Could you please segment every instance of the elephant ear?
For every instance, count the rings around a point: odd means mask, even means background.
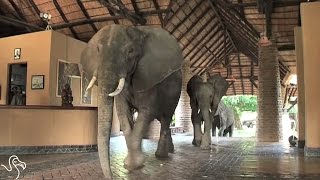
[[[222,77],[221,76],[216,74],[216,75],[211,76],[208,80],[208,82],[212,84],[214,88],[214,98],[213,100],[214,108],[217,108],[222,98],[226,93],[228,88],[228,82]]]
[[[141,92],[147,90],[151,88],[162,81],[173,73],[181,69],[183,59],[181,50],[176,40],[166,31],[160,28],[144,27],[140,27],[136,29],[145,34],[145,39],[142,45],[142,56],[137,65],[135,72],[133,73],[132,80],[133,89],[137,92]]]
[[[195,95],[196,94],[194,94],[197,87],[199,87],[199,84],[203,82],[202,78],[200,76],[196,75],[195,75],[188,81],[187,86],[187,92],[190,98],[193,99]]]

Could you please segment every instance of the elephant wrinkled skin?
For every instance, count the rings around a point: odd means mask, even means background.
[[[214,117],[214,119],[212,125],[212,136],[215,136],[216,134],[216,126],[219,130],[219,136],[227,136],[228,132],[229,133],[229,137],[232,137],[233,132],[234,128],[234,114],[233,110],[225,105],[223,101],[222,100],[219,104],[218,108]]]
[[[82,53],[81,60],[81,64],[84,70],[91,80],[87,89],[88,90],[94,85],[98,85],[98,151],[101,165],[104,175],[111,180],[112,174],[110,167],[109,145],[113,108],[115,103],[122,130],[124,133],[128,149],[128,153],[124,163],[126,168],[130,170],[135,169],[142,166],[144,162],[141,146],[143,135],[152,120],[157,119],[161,122],[161,132],[158,147],[155,153],[157,157],[167,157],[169,153],[173,152],[174,148],[169,127],[171,119],[179,100],[181,89],[181,68],[183,59],[181,50],[176,40],[166,31],[160,28],[144,27],[129,27],[118,25],[112,25],[103,28],[94,35]],[[138,111],[138,117],[134,123],[132,116],[134,110]]]
[[[209,149],[211,144],[211,138],[212,120],[215,113],[217,109],[219,103],[222,97],[226,92],[228,88],[228,84],[226,80],[219,75],[214,75],[207,80],[205,83],[200,76],[194,75],[189,81],[187,85],[187,92],[190,97],[190,105],[192,110],[191,119],[193,124],[194,130],[194,138],[192,144],[198,146],[202,149]],[[201,123],[204,122],[204,133],[202,133],[201,128]]]

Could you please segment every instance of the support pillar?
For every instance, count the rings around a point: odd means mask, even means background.
[[[297,123],[298,131],[298,147],[300,148],[304,148],[305,144],[305,97],[304,70],[303,54],[302,33],[302,28],[300,27],[295,27],[294,31],[295,39],[295,47],[296,57],[297,67],[297,71],[298,99],[298,119]]]
[[[190,63],[188,60],[187,62],[183,64],[182,71],[182,89],[178,105],[175,112],[175,117],[176,121],[175,126],[179,127],[183,127],[183,131],[186,132],[193,132],[193,126],[191,120],[191,114],[190,99],[187,92],[187,84],[190,79],[192,76],[191,70],[190,67]]]
[[[318,18],[316,18],[320,16],[320,2],[307,3],[301,3],[301,14],[303,47],[304,71],[305,99],[305,156],[320,156],[320,133],[319,129],[320,125],[320,113],[319,109],[320,95],[319,71],[320,65],[319,57],[320,59],[320,53],[319,49],[320,45],[320,38],[319,34],[320,28],[320,22]]]
[[[259,45],[259,74],[258,78],[259,82],[258,87],[258,116],[256,136],[258,141],[263,142],[279,142],[282,138],[282,130],[281,115],[282,110],[281,89],[280,78],[279,65],[277,56],[278,54],[276,44],[273,40],[272,45],[264,46]]]

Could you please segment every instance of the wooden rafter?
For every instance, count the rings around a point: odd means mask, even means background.
[[[135,25],[139,24],[144,25],[146,24],[146,20],[140,13],[139,15],[134,12],[133,12],[126,8],[124,4],[123,4],[121,0],[105,0],[101,1],[98,1],[110,10],[109,12],[110,14],[112,10],[113,13],[116,13],[124,17],[129,20]]]
[[[193,53],[193,54],[189,59],[190,61],[191,63],[195,56],[208,44],[206,43],[209,43],[212,39],[213,38],[216,36],[212,36],[216,34],[214,34],[208,38],[205,42],[204,41],[198,49],[199,49],[197,52]],[[218,41],[222,38],[223,34],[222,32],[219,36],[218,36],[216,41]],[[195,64],[197,62],[195,61],[192,63],[191,64],[191,66]],[[221,44],[218,44],[219,47],[222,43],[219,43]],[[203,53],[200,55],[200,58],[203,54]],[[212,43],[215,44],[217,43]],[[205,52],[204,50],[203,52]]]
[[[79,20],[67,23],[58,24],[52,25],[52,28],[55,29],[67,28],[69,27],[82,25],[91,23],[92,22],[98,22],[113,21],[115,19],[125,19],[125,17],[120,15],[115,15],[117,16],[101,17],[100,17],[88,19]],[[143,17],[159,13],[159,12],[164,13],[168,12],[167,11],[167,9],[161,9],[159,10],[153,10],[141,12],[141,14]]]
[[[204,66],[207,67],[199,71],[199,73],[196,73],[202,75],[206,70],[211,68],[215,66],[214,65],[222,59],[221,56],[223,55],[223,51],[221,51],[217,54],[218,58],[214,58],[214,57],[208,60],[206,64],[207,65],[203,65],[201,64],[205,63],[205,61],[200,64],[201,66]],[[232,45],[231,44],[228,48],[227,52],[229,52],[226,54],[230,54],[234,49]]]
[[[27,27],[30,28],[31,31],[40,31],[45,29],[32,24],[19,20],[7,17],[6,16],[0,15],[0,22],[4,23],[17,27],[23,28]]]
[[[211,19],[213,20],[209,20],[201,27],[199,29],[188,42],[185,46],[183,46],[182,50],[185,50],[197,37],[201,34],[203,30],[205,30],[208,26],[215,18],[215,16]],[[202,37],[200,41],[197,42],[199,43],[207,36],[216,29],[216,27],[214,24],[208,32],[207,30],[207,33]],[[219,27],[218,28],[219,30]]]
[[[188,53],[185,54],[184,57],[185,58],[192,52],[202,43],[203,43],[204,39],[208,37],[209,36],[208,40],[209,39],[210,40],[218,34],[218,33],[221,29],[221,27],[219,26],[215,26],[217,27],[214,27],[204,35],[201,39],[196,42],[198,43],[193,44],[192,50],[191,48],[188,52]],[[211,35],[211,36],[208,35],[212,34]],[[208,41],[209,40],[205,41],[208,42]],[[184,47],[183,50],[185,49]]]
[[[225,29],[225,25],[222,21],[221,17],[219,13],[216,9],[216,6],[214,4],[212,0],[208,0],[211,7],[211,8],[217,16],[219,23],[220,21],[221,27],[222,25]],[[227,35],[231,42],[235,50],[236,49],[238,52],[238,48],[236,47],[234,42],[233,41],[233,40],[230,35],[228,31],[227,30]]]
[[[62,10],[58,2],[56,1],[58,0],[52,0],[53,3],[55,7],[64,21],[66,23],[68,23],[69,22]],[[76,32],[72,26],[70,27],[69,27],[71,32],[76,39],[80,39],[79,38]]]
[[[21,20],[27,21],[26,20],[23,14],[20,9],[13,0],[8,0],[14,9],[15,11],[18,15],[20,19]]]
[[[195,7],[193,7],[192,11],[187,15],[176,25],[175,26],[173,29],[173,30],[170,31],[170,34],[172,34],[186,21],[198,8],[202,5],[204,1],[200,1]]]
[[[182,8],[183,6],[184,8],[184,4],[185,6],[188,2],[189,1],[191,0],[185,0],[183,4],[179,6],[179,5],[176,1],[176,4],[178,4],[178,8],[171,17],[167,17],[167,20],[165,20],[165,26],[169,23],[167,22],[171,22],[171,21],[174,16],[174,14],[177,14]],[[174,1],[176,0],[171,0],[172,2],[171,7],[173,5],[173,1]]]
[[[192,24],[188,29],[177,38],[179,42],[186,34],[188,34],[197,24],[197,23],[201,22],[198,20],[201,19],[207,14],[210,9],[211,8],[207,8],[206,10],[202,12],[202,14],[198,17],[196,18],[198,19],[194,22]],[[206,22],[209,23],[209,22],[210,21]]]
[[[174,13],[172,11],[172,7],[174,3],[175,2],[177,1],[171,0],[170,1],[167,7],[168,12],[166,13],[164,17],[166,17],[164,19],[162,28],[165,28],[169,21],[170,11],[173,15]]]
[[[241,85],[243,94],[245,94],[244,85],[243,79],[241,79]],[[237,59],[238,57],[238,62],[239,66],[241,66],[240,53],[238,53]],[[243,68],[239,67],[240,76],[242,77],[243,76],[242,69]]]
[[[153,0],[153,3],[156,10],[159,10],[160,8],[159,4],[158,4],[157,0]],[[158,15],[162,28],[163,26],[164,21],[161,13],[158,13]]]
[[[78,5],[87,19],[90,19],[91,18],[83,4],[81,0],[76,0]],[[90,24],[93,30],[96,32],[98,31],[97,27],[94,25],[95,24],[91,22]]]
[[[307,2],[317,1],[315,0],[286,0],[287,1],[282,0],[280,1],[278,0],[274,2],[274,6],[277,7],[294,6],[300,5],[300,3]],[[248,3],[232,3],[228,4],[227,8],[228,7],[236,8],[241,7],[257,7],[257,2],[250,2]]]

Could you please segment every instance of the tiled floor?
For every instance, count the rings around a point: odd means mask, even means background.
[[[126,154],[126,149],[125,142],[123,137],[116,137],[111,139],[112,149],[112,169],[114,173],[114,179],[120,179],[139,180],[148,179],[152,180],[157,179],[165,180],[192,179],[263,179],[320,179],[320,158],[312,157],[304,157],[303,150],[299,150],[286,144],[276,143],[257,143],[251,138],[219,138],[218,142],[214,137],[211,150],[201,150],[197,147],[191,146],[192,136],[183,134],[173,136],[176,152],[170,155],[170,158],[165,160],[157,160],[154,155],[158,141],[150,140],[143,140],[143,147],[146,157],[146,162],[143,168],[129,173],[123,166],[123,160]],[[80,154],[65,154],[43,155],[20,155],[19,159],[27,163],[27,168],[22,172],[21,179],[89,179],[104,179],[100,166],[97,153],[82,153]],[[2,167],[0,167],[0,179],[15,179],[17,173],[14,171],[8,172]],[[8,156],[0,156],[0,164],[7,164]]]

